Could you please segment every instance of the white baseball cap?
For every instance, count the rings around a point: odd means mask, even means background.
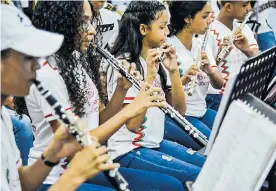
[[[1,4],[1,51],[7,49],[12,49],[27,55],[35,57],[44,57],[49,56],[53,54],[61,47],[63,40],[64,36],[55,33],[49,32],[35,28],[32,24],[29,18],[20,10],[10,5],[5,5]]]

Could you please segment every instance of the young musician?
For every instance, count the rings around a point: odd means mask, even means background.
[[[3,18],[1,24],[1,186],[1,190],[9,191],[36,190],[51,171],[54,164],[64,157],[69,156],[76,151],[76,142],[68,133],[64,127],[58,126],[56,131],[48,145],[41,153],[37,160],[32,165],[23,167],[21,162],[19,150],[16,146],[15,139],[13,134],[11,120],[8,113],[3,104],[10,95],[21,96],[27,95],[32,82],[36,77],[36,70],[40,68],[36,58],[42,56],[49,56],[59,49],[63,40],[63,36],[39,30],[33,27],[30,21],[21,11],[14,7],[7,5],[1,5],[1,17]],[[97,144],[96,142],[76,154],[72,160],[70,166],[60,178],[58,182],[49,189],[52,191],[65,190],[70,191],[74,190],[87,179],[94,176],[100,172],[118,167],[118,165],[112,164],[104,164],[108,158],[106,154],[106,148],[102,147],[96,148]],[[100,189],[96,185],[93,190]]]
[[[230,53],[225,59],[218,63],[218,67],[224,80],[224,84],[222,90],[210,90],[209,94],[207,97],[207,103],[208,107],[218,111],[219,104],[223,93],[230,75],[239,72],[239,67],[243,64],[245,60],[259,53],[259,50],[257,42],[252,31],[247,27],[242,28],[242,30],[239,30],[240,23],[233,21],[236,19],[242,22],[251,9],[249,1],[219,1],[218,4],[220,7],[220,12],[217,18],[213,21],[211,31],[213,35],[210,36],[208,43],[212,51],[214,59],[216,58],[223,46],[228,44],[227,38],[235,32],[235,39]]]
[[[222,88],[223,81],[217,68],[216,63],[208,49],[203,52],[201,50],[204,42],[195,37],[195,35],[207,35],[206,38],[209,38],[208,28],[212,20],[210,16],[211,10],[210,2],[204,1],[172,1],[169,6],[171,16],[170,21],[170,29],[171,33],[168,42],[173,44],[179,57],[179,70],[182,75],[185,73],[190,75],[194,75],[193,77],[185,75],[181,78],[184,89],[186,95],[187,109],[185,116],[186,119],[208,137],[209,137],[210,133],[216,114],[215,110],[207,109],[206,107],[206,103],[205,99],[207,95],[209,84],[218,89]],[[168,131],[174,131],[172,138],[179,142],[183,141],[181,130],[177,127],[173,128],[172,127],[165,129]],[[196,77],[195,87],[192,91],[190,86],[191,79]],[[190,90],[192,95],[187,95]]]
[[[103,143],[124,124],[126,120],[135,116],[143,112],[147,108],[151,106],[163,106],[163,102],[157,103],[152,101],[159,99],[164,100],[160,95],[150,95],[155,91],[159,92],[159,88],[154,88],[144,91],[148,86],[144,86],[136,100],[126,108],[122,109],[122,103],[127,91],[131,84],[124,79],[120,78],[117,83],[116,90],[113,97],[105,108],[100,109],[102,97],[99,77],[99,59],[94,53],[91,45],[95,36],[95,30],[91,23],[93,17],[90,5],[87,0],[79,2],[69,1],[40,1],[37,3],[33,18],[34,25],[39,28],[63,34],[65,39],[61,47],[55,54],[40,60],[42,67],[38,74],[38,80],[42,81],[46,86],[64,107],[71,110],[84,119],[92,135],[98,138],[99,142]],[[57,116],[53,115],[52,109],[47,105],[44,99],[35,87],[31,87],[30,94],[26,97],[26,101],[29,113],[36,128],[34,146],[30,152],[29,163],[35,162],[43,149],[48,145],[53,133],[58,125]],[[144,188],[165,190],[173,183],[173,189],[182,190],[180,182],[172,177],[170,177],[160,174],[128,169],[120,169],[121,174],[126,176],[131,189],[144,189]],[[67,161],[62,159],[62,162],[54,168],[44,183],[39,190],[46,190],[59,179],[67,165]],[[111,187],[108,181],[101,175],[92,181],[93,183]],[[135,72],[132,64],[130,74]],[[143,177],[146,179],[140,182],[139,177]],[[80,190],[86,190],[87,188],[81,187]],[[161,178],[162,184],[158,184]],[[140,74],[137,74],[138,79]]]
[[[153,86],[162,88],[161,95],[166,97],[169,103],[171,103],[181,114],[185,113],[186,107],[185,98],[177,65],[175,51],[170,44],[165,42],[168,34],[168,13],[164,5],[157,1],[131,1],[120,22],[119,33],[118,37],[115,42],[112,52],[116,57],[128,57],[131,62],[135,62],[138,69],[145,80]],[[193,151],[173,142],[163,140],[164,134],[164,125],[165,115],[158,107],[153,107],[148,109],[138,116],[127,121],[125,125],[108,140],[109,155],[123,166],[140,169],[164,173],[176,177],[183,183],[187,180],[192,180],[196,178],[205,159]],[[108,70],[108,87],[109,99],[115,91],[117,75],[111,67]],[[124,100],[124,106],[131,104],[137,95],[138,91],[135,87],[130,87]],[[157,61],[161,56],[161,52],[164,52],[165,56],[162,65]],[[167,85],[171,85],[172,89],[171,92]],[[167,69],[168,75],[166,74]]]
[[[257,41],[261,51],[264,51],[276,46],[276,41],[273,30],[271,27],[271,19],[269,18],[273,18],[273,17],[269,15],[269,11],[276,8],[276,1],[270,3],[274,3],[274,7],[272,8],[268,8],[272,5],[269,5],[270,1],[271,0],[258,0],[254,2],[250,1],[252,8],[254,8],[259,13],[254,14],[250,19],[250,23],[249,25],[254,33],[257,34]],[[262,9],[261,11],[262,7],[266,7],[263,10]]]
[[[106,1],[104,0],[89,0],[89,1],[92,5],[95,11],[99,14],[98,16],[100,17],[100,21],[98,24],[97,29],[98,27],[100,31],[101,29],[102,36],[102,40],[101,47],[105,48],[110,47],[114,44],[114,41],[118,33],[119,26],[118,25],[118,21],[115,16],[114,18],[114,13],[111,11],[104,8],[103,7]]]

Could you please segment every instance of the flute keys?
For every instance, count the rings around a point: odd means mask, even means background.
[[[126,184],[122,183],[123,184],[119,184],[121,185],[119,186],[121,190],[126,190],[127,186]]]
[[[65,114],[62,114],[61,118],[64,119],[66,119],[67,118]]]
[[[173,113],[169,116],[171,116],[171,118],[175,118],[176,117],[175,113]]]
[[[110,170],[109,173],[110,178],[111,177],[115,177],[116,173],[115,170]]]

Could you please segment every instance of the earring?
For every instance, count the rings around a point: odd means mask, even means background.
[[[187,32],[188,32],[189,28],[189,22],[185,27],[184,31]]]

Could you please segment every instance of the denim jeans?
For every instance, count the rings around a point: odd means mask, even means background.
[[[130,190],[133,191],[166,191],[170,190],[177,191],[184,191],[184,190],[183,186],[179,180],[173,177],[164,174],[146,171],[133,169],[129,168],[120,168],[119,170],[123,177],[128,181]],[[92,190],[98,190],[105,191],[114,190],[110,188],[113,188],[109,181],[106,178],[103,173],[99,173],[98,175],[80,186],[77,191]],[[40,187],[38,191],[44,191],[48,190],[51,185],[45,185],[45,184],[41,186]],[[99,185],[101,186],[96,186]]]
[[[185,116],[186,119],[196,127],[202,128],[201,127],[201,126],[203,127],[204,126],[206,130],[206,127],[211,130],[213,126],[214,121],[217,113],[215,110],[209,109],[207,108],[206,112],[203,117],[200,118],[191,116]],[[206,137],[207,136],[209,137],[210,136],[206,134]],[[204,130],[202,133],[204,133],[205,134]]]
[[[204,156],[198,154],[192,150],[188,149],[181,145],[167,140],[163,140],[160,144],[160,147],[156,149],[144,148],[137,148],[122,156],[118,157],[115,161],[120,163],[122,167],[126,167],[150,171],[167,174],[167,175],[172,176],[180,180],[184,185],[186,181],[195,181],[205,161],[206,160]]]
[[[180,128],[178,124],[171,119],[170,117],[166,116],[165,123],[165,131],[164,138],[167,140],[173,141],[192,149],[197,150],[199,150],[201,147],[197,142],[192,139],[190,135],[188,135],[185,131]],[[198,118],[190,116],[185,116],[186,119],[195,127],[208,138],[209,138],[216,114],[217,113],[213,110],[209,109],[208,108],[205,114],[202,118]]]
[[[113,189],[104,187],[96,185],[88,184],[85,183],[83,184],[79,187],[78,188],[76,191],[99,191],[97,190],[104,191],[116,191]],[[48,184],[42,184],[37,191],[46,191],[53,185]]]
[[[259,47],[262,52],[267,50],[275,46],[276,46],[276,40],[274,34],[274,32],[272,31],[268,32],[266,32],[264,33],[258,34],[257,39]],[[273,77],[276,76],[276,70],[275,68],[273,75]]]
[[[258,35],[257,39],[259,47],[262,52],[271,48],[274,46],[276,46],[276,40],[274,34],[274,32],[272,31],[268,32],[267,32],[259,34]]]
[[[31,124],[28,121],[22,120],[21,121],[17,115],[14,115],[10,114],[13,127],[13,130],[15,138],[16,144],[20,152],[21,160],[22,158],[22,163],[23,165],[27,165],[28,161],[28,157],[30,149],[31,148],[33,147],[33,135],[32,128]]]
[[[220,94],[208,94],[205,100],[206,100],[207,108],[212,109],[216,111],[218,111],[222,97],[222,95]]]
[[[166,191],[171,190],[178,191],[182,191],[185,189],[184,188],[181,182],[177,179],[171,176],[166,175],[161,173],[146,171],[148,170],[144,170],[128,168],[121,167],[119,170],[123,177],[128,181],[130,190],[133,191]],[[112,186],[108,181],[102,172],[95,177],[87,182],[88,183],[95,184],[103,186],[112,188]]]

